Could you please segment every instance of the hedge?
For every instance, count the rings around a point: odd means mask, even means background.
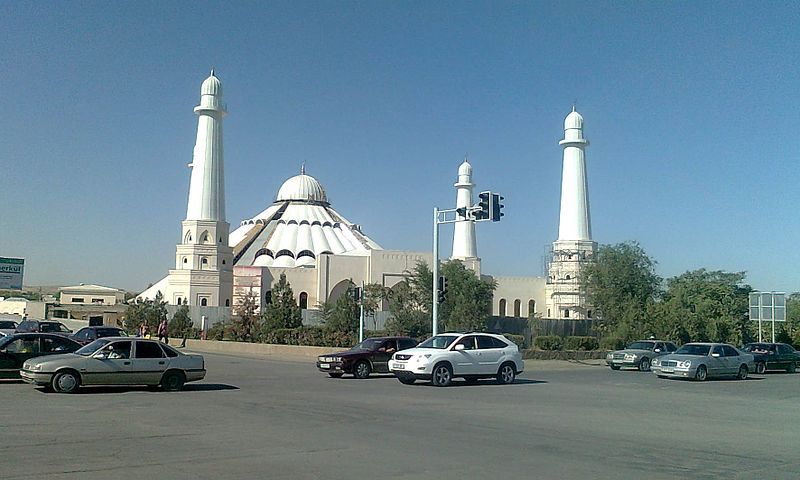
[[[599,346],[601,350],[617,350],[625,348],[625,343],[623,339],[614,337],[606,337],[601,340]]]
[[[595,337],[589,336],[569,336],[565,338],[564,347],[565,350],[574,350],[589,351],[598,349],[598,341]]]
[[[561,337],[553,335],[554,336],[541,336],[535,337],[534,343],[534,347],[541,350],[562,350],[563,346],[563,342]]]
[[[523,335],[519,335],[507,333],[503,333],[502,335],[504,336],[509,340],[516,344],[519,348],[519,349],[523,349],[525,346],[525,338]]]

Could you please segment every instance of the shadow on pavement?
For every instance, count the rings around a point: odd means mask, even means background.
[[[207,383],[193,384],[186,384],[182,390],[177,392],[170,392],[164,391],[157,387],[151,386],[93,386],[81,387],[75,394],[79,395],[88,394],[112,394],[141,392],[148,392],[162,394],[166,394],[170,393],[179,394],[183,392],[204,391],[239,390],[239,387],[227,384]],[[41,393],[54,393],[49,389],[38,388]]]

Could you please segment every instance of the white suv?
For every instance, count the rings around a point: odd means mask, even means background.
[[[471,384],[482,378],[496,378],[498,383],[505,384],[513,383],[517,374],[523,372],[523,361],[517,345],[501,335],[485,333],[444,333],[430,338],[414,348],[396,352],[389,363],[389,369],[403,384],[413,384],[417,379],[430,380],[434,386],[448,386],[454,377],[461,377]]]

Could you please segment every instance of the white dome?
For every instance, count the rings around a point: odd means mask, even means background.
[[[564,126],[565,130],[570,129],[583,129],[583,117],[577,112],[574,110],[565,118]]]
[[[220,80],[216,77],[212,69],[210,76],[202,83],[201,90],[201,95],[207,95],[222,96],[222,88]]]
[[[308,175],[302,174],[287,179],[280,188],[275,201],[299,200],[302,201],[314,201],[328,203],[326,192],[318,180]]]

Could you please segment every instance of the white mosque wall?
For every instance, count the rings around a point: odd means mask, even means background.
[[[492,316],[528,318],[532,312],[542,314],[545,307],[546,299],[545,293],[546,279],[541,277],[525,277],[491,276],[497,283],[497,287],[494,293],[492,304]]]

